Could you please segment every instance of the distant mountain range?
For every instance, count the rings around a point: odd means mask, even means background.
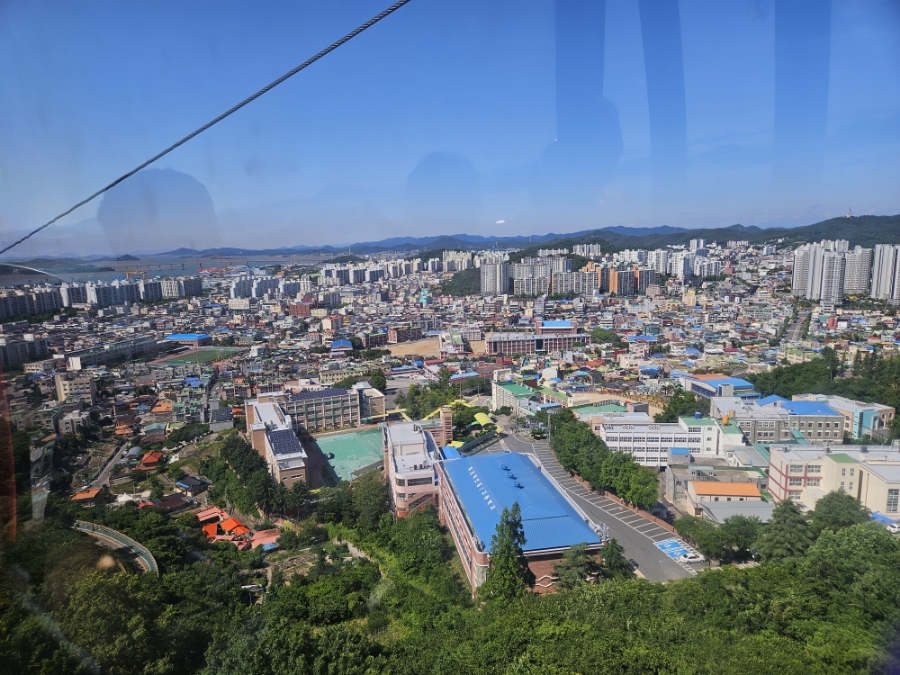
[[[186,257],[281,255],[304,253],[338,254],[343,253],[365,254],[386,251],[398,252],[449,249],[472,250],[490,247],[529,247],[539,244],[551,245],[555,242],[565,242],[570,245],[580,241],[607,242],[611,249],[632,248],[654,248],[688,243],[692,239],[701,238],[708,241],[748,240],[752,245],[781,240],[786,242],[799,243],[829,239],[848,239],[851,245],[871,246],[877,243],[900,243],[900,215],[888,216],[862,216],[850,218],[835,218],[811,225],[792,228],[764,228],[737,224],[728,227],[692,229],[668,226],[631,228],[623,226],[617,226],[573,232],[510,237],[458,234],[427,237],[398,237],[336,246],[302,246],[255,249],[225,247],[200,250],[185,247],[159,254],[161,256]]]
[[[723,243],[729,240],[746,240],[752,244],[780,241],[788,243],[800,243],[830,239],[848,239],[851,245],[870,247],[877,243],[900,244],[900,215],[887,216],[862,216],[850,218],[834,218],[810,225],[790,228],[734,225],[718,228],[691,229],[671,226],[645,227],[616,226],[565,233],[549,233],[541,235],[491,236],[459,234],[424,237],[398,237],[333,246],[299,246],[256,249],[233,247],[200,249],[184,247],[161,253],[140,254],[143,259],[158,257],[190,258],[272,256],[285,256],[301,254],[318,254],[325,258],[349,253],[361,255],[387,251],[396,252],[419,252],[446,249],[473,250],[493,247],[526,249],[555,246],[570,247],[578,243],[605,243],[610,251],[631,248],[650,249],[687,243],[696,238]],[[116,256],[78,256],[67,257],[69,267],[79,261],[114,260]],[[48,260],[62,260],[45,255],[38,266],[43,270],[53,266]],[[137,260],[133,255],[119,255],[118,261]]]

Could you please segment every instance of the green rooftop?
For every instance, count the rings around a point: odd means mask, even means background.
[[[856,464],[859,462],[851,456],[841,453],[831,454],[830,458],[837,463],[846,464]]]
[[[498,383],[498,386],[509,392],[515,396],[531,396],[534,392],[533,388],[513,383]]]
[[[692,416],[684,416],[680,418],[683,422],[689,426],[713,426],[717,423],[713,419],[706,417],[701,418],[697,419]]]
[[[591,415],[589,414],[612,413],[623,413],[627,412],[627,406],[613,404],[603,405],[604,406],[587,405],[577,406],[569,409],[574,413]]]

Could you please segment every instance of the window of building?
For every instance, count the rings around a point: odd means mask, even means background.
[[[406,494],[404,493],[397,493],[397,495],[396,495],[398,499],[405,500],[406,498]]]
[[[841,476],[846,476],[846,468],[842,468],[841,471]]]
[[[850,470],[849,474],[851,477],[854,476],[855,470],[856,469],[851,467]]]
[[[854,483],[851,481],[849,484],[849,489],[851,492],[853,491]]]
[[[397,478],[396,481],[396,485],[401,486],[405,486],[405,479],[399,478]]]
[[[789,478],[788,486],[793,487],[799,487],[803,485],[803,479],[801,478]]]
[[[788,492],[788,498],[792,500],[800,500],[802,495],[802,492],[798,491],[790,491],[792,492]]]
[[[900,489],[889,489],[887,495],[886,512],[893,513],[898,512],[898,504],[900,504]]]
[[[433,483],[433,479],[429,477],[424,478],[419,478],[409,479],[407,484],[410,486],[425,485]]]
[[[790,465],[789,468],[789,473],[794,474],[802,474],[804,470],[804,469],[803,465]]]
[[[817,478],[813,479],[807,479],[806,483],[807,487],[819,487],[821,482],[821,479]]]

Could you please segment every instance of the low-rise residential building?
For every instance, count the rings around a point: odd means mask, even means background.
[[[506,332],[502,333],[491,333],[485,336],[486,353],[494,355],[529,355],[539,353],[570,350],[577,342],[586,340],[586,336],[574,333],[562,334],[542,334]]]
[[[889,436],[896,411],[893,407],[881,404],[856,401],[840,396],[817,394],[794,395],[791,400],[798,401],[816,401],[824,403],[841,414],[844,418],[843,432],[854,440],[886,438]]]
[[[844,417],[822,401],[790,401],[773,395],[756,401],[750,401],[734,397],[719,397],[711,399],[711,415],[716,418],[727,419],[736,424],[743,432],[751,443],[777,443],[801,437],[809,442],[838,441],[843,437]]]
[[[292,426],[292,418],[284,413],[277,402],[248,401],[246,408],[248,436],[255,451],[265,460],[274,479],[289,488],[298,480],[309,485],[309,459]]]
[[[97,394],[96,377],[94,373],[82,372],[65,372],[55,374],[56,399],[61,403],[68,400],[83,399],[90,405],[95,405]]]
[[[744,400],[752,400],[760,398],[759,393],[755,391],[753,384],[740,378],[729,377],[719,374],[684,374],[680,379],[682,386],[685,390],[706,398],[721,397],[735,397]]]
[[[412,510],[421,509],[426,503],[438,507],[438,490],[436,485],[434,463],[438,449],[435,439],[417,421],[382,425],[382,431],[385,457],[384,462],[385,477],[388,483],[394,511],[397,517],[406,517]]]
[[[594,433],[602,438],[611,451],[631,453],[637,462],[644,466],[659,468],[666,467],[674,450],[676,455],[678,449],[686,449],[686,459],[717,457],[724,460],[727,454],[745,446],[744,435],[736,425],[706,417],[683,417],[674,423],[657,423],[647,413],[613,412],[591,416],[591,427]]]
[[[770,461],[769,486],[771,494],[778,500],[790,499],[812,509],[821,497],[832,491],[842,490],[860,501],[862,505],[893,520],[900,520],[900,449],[895,446],[836,446],[814,445],[782,445],[770,447]]]
[[[110,342],[94,347],[77,350],[67,353],[68,366],[69,370],[78,371],[92,365],[105,364],[117,361],[134,359],[150,356],[157,353],[160,349],[158,341],[155,337],[144,336],[136,338]]]
[[[703,516],[703,503],[734,502],[762,502],[762,496],[758,487],[750,482],[728,482],[695,480],[689,482],[687,486],[687,502],[694,510],[693,516]]]

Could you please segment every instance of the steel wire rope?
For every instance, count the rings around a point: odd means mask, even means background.
[[[93,194],[1,250],[0,255],[12,249],[94,199],[158,160],[226,118],[322,58],[410,2],[412,0],[400,0],[345,35],[341,38],[316,54],[212,120],[179,140],[148,160],[118,178]]]

